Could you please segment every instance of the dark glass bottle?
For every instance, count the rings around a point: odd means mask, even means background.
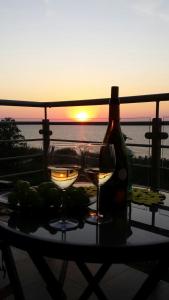
[[[109,104],[109,121],[106,133],[103,142],[106,143],[113,144],[115,149],[116,160],[116,164],[115,171],[110,179],[101,187],[100,192],[100,208],[105,214],[105,211],[110,212],[115,208],[122,208],[126,207],[127,202],[128,180],[128,160],[127,151],[125,143],[124,136],[121,130],[120,121],[120,103],[118,95],[118,87],[114,86],[111,89],[111,96]]]

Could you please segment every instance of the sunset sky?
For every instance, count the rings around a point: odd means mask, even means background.
[[[112,85],[118,85],[120,90],[120,96],[160,93],[169,93],[169,87],[169,1],[164,0],[46,0],[0,0],[0,38],[1,42],[0,53],[0,99],[11,99],[41,101],[52,101],[100,98],[110,97],[110,90]],[[107,114],[107,109],[103,107],[90,108],[90,109],[74,108],[71,113],[69,109],[52,109],[48,115],[52,118],[74,118],[79,113],[87,111],[89,118],[104,118]],[[154,115],[154,105],[145,104],[141,105],[122,105],[122,117],[149,116]],[[18,118],[29,117],[41,117],[43,110],[3,107],[0,113],[0,117],[9,116]],[[161,115],[169,116],[169,101],[161,106]]]

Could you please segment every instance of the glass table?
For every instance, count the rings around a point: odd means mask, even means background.
[[[88,208],[76,215],[80,225],[75,229],[70,231],[58,231],[49,225],[53,216],[44,214],[34,215],[24,214],[19,212],[7,211],[0,216],[0,231],[1,239],[9,246],[13,246],[22,249],[28,253],[46,283],[50,295],[52,299],[56,299],[56,295],[61,299],[65,299],[66,295],[59,280],[55,278],[48,265],[44,257],[60,259],[67,261],[74,261],[81,271],[88,282],[88,286],[83,293],[80,299],[88,299],[93,292],[97,295],[98,299],[106,299],[104,292],[98,284],[113,263],[130,263],[151,261],[155,261],[154,267],[151,273],[133,299],[146,299],[161,278],[168,270],[169,236],[169,224],[168,220],[169,212],[168,205],[159,205],[148,207],[131,203],[124,211],[115,211],[112,217],[111,221],[96,225],[85,222],[85,216],[88,211]],[[90,272],[86,263],[98,263],[102,265],[94,276]],[[161,219],[166,217],[166,221]]]

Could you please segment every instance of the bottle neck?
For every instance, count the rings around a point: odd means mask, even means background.
[[[112,133],[117,134],[119,132],[120,128],[120,107],[119,103],[114,103],[114,101],[111,101],[109,105],[109,120],[107,129],[103,142],[106,143],[111,143],[112,141]]]
[[[110,122],[115,121],[115,123],[119,123],[120,121],[120,102],[118,94],[119,94],[119,88],[117,86],[113,86],[111,89],[111,95],[109,103],[109,123],[112,123]]]
[[[104,138],[104,142],[107,143],[111,143],[112,137],[112,131],[118,132],[120,128],[120,103],[118,95],[118,87],[114,86],[111,89],[111,96],[109,102],[109,121],[106,133]],[[113,130],[116,129],[118,130]]]
[[[111,127],[115,127],[119,126],[120,120],[120,108],[119,101],[110,101],[109,108],[109,127],[111,124]]]

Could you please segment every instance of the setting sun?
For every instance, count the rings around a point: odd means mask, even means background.
[[[94,120],[98,117],[99,113],[99,108],[95,107],[84,106],[83,108],[81,107],[72,107],[72,109],[68,109],[67,112],[67,118],[68,118],[75,121],[81,122],[85,122],[89,121]]]
[[[89,116],[87,112],[83,111],[80,112],[75,115],[77,116],[75,116],[78,121],[87,121],[89,118]]]

